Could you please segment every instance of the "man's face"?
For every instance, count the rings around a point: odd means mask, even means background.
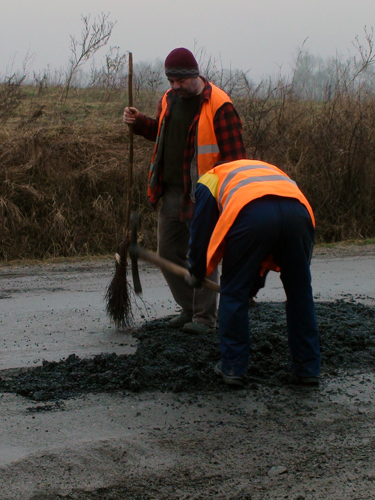
[[[178,96],[186,98],[194,96],[198,93],[199,85],[199,81],[198,77],[192,78],[179,78],[169,77],[168,80],[170,84],[171,88]]]

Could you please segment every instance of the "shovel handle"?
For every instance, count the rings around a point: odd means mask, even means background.
[[[189,271],[185,268],[174,263],[160,256],[141,247],[137,247],[138,258],[148,262],[154,264],[158,267],[163,270],[171,273],[184,279],[189,275]],[[210,289],[218,293],[220,292],[220,285],[206,278],[202,282],[202,286],[206,288]]]

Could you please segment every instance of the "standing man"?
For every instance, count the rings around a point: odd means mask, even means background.
[[[188,259],[189,225],[194,213],[194,192],[198,179],[219,161],[231,161],[247,157],[242,136],[242,126],[240,118],[229,97],[226,93],[200,76],[197,62],[191,52],[185,48],[176,48],[165,59],[165,72],[171,87],[159,101],[156,119],[148,117],[132,107],[126,107],[124,111],[124,122],[133,125],[133,132],[155,142],[155,146],[149,174],[148,195],[150,204],[155,208],[161,198],[162,205],[158,215],[158,251],[159,255],[181,266],[188,267]],[[193,290],[188,284],[172,274],[164,272],[164,276],[175,300],[181,308],[181,314],[170,321],[171,326],[180,327],[187,333],[206,333],[215,328],[217,319],[217,294],[212,291]],[[218,281],[218,273],[216,269],[210,279]]]
[[[249,363],[250,343],[249,320],[249,300],[261,285],[258,278],[270,269],[280,271],[280,276],[286,295],[286,307],[288,339],[294,373],[299,383],[318,385],[320,369],[320,356],[319,339],[311,284],[310,263],[315,234],[315,222],[313,212],[307,200],[296,184],[283,171],[272,165],[256,160],[241,160],[218,165],[199,179],[195,193],[196,206],[194,219],[191,224],[190,259],[190,273],[185,281],[198,288],[206,274],[210,274],[222,258],[222,269],[219,311],[219,326],[221,361],[215,367],[215,373],[221,376],[225,384],[242,385]]]

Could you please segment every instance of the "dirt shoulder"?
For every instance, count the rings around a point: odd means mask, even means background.
[[[370,256],[375,256],[375,243],[362,243],[345,242],[329,245],[316,245],[314,248],[314,257],[337,258],[353,257]]]

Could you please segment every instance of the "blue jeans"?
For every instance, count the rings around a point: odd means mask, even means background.
[[[294,374],[298,376],[318,376],[320,372],[320,347],[311,282],[310,264],[315,232],[307,209],[296,199],[271,196],[267,196],[251,202],[242,209],[226,236],[222,270],[219,310],[219,327],[222,368],[225,373],[236,375],[245,374],[248,368],[250,347],[249,314],[249,295],[257,280],[261,263],[271,253],[281,270],[280,277],[285,291],[288,340]]]

